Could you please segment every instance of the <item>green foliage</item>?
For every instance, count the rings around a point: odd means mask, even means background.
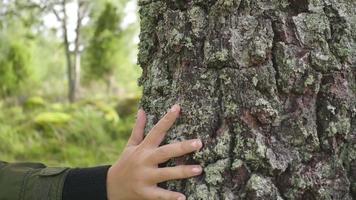
[[[119,48],[118,43],[120,36],[121,31],[118,25],[120,24],[121,19],[116,7],[110,3],[106,3],[105,9],[101,14],[95,24],[95,29],[93,37],[91,40],[90,45],[88,51],[88,60],[87,75],[92,78],[96,78],[103,79],[108,78],[107,76],[111,75],[114,71],[118,64],[116,59]]]
[[[4,96],[8,95],[13,94],[19,91],[21,87],[29,77],[31,74],[30,68],[31,62],[31,55],[27,50],[25,44],[20,42],[16,41],[7,42],[5,38],[0,38],[0,42],[2,45],[0,48],[0,96]]]
[[[65,55],[62,44],[63,40],[58,32],[57,28],[51,28],[44,24],[44,16],[48,16],[53,11],[40,9],[45,1],[41,1],[41,6],[37,7],[26,6],[32,1],[9,1],[5,4],[0,0],[0,10],[10,11],[7,15],[0,14],[0,154],[2,160],[13,161],[39,161],[50,165],[79,166],[92,166],[98,164],[112,164],[117,158],[131,132],[132,127],[137,109],[138,99],[125,99],[132,94],[139,94],[141,90],[135,82],[140,75],[140,68],[134,64],[137,51],[133,39],[137,34],[137,24],[124,28],[120,27],[123,16],[123,9],[128,0],[100,0],[90,1],[91,7],[89,21],[83,27],[81,38],[84,47],[82,60],[83,74],[88,76],[91,83],[80,88],[80,99],[92,98],[89,100],[83,100],[75,104],[66,104],[67,94],[67,72]],[[113,82],[112,93],[114,97],[108,96],[104,87],[103,80],[107,82],[110,77]],[[119,105],[116,97],[120,95]]]
[[[33,48],[31,49],[32,53],[33,65],[32,69],[34,78],[34,87],[29,88],[29,91],[31,91],[30,96],[36,95],[39,96],[44,96],[51,100],[66,99],[67,89],[67,81],[65,80],[66,74],[66,65],[64,52],[61,45],[61,40],[54,35],[55,34],[51,32],[44,36],[38,35],[33,41]]]
[[[33,109],[34,110],[18,106],[3,106],[0,110],[0,139],[1,143],[0,148],[1,159],[9,161],[37,161],[56,166],[90,166],[102,164],[112,164],[118,157],[124,147],[131,132],[135,117],[135,113],[130,113],[120,116],[120,120],[113,120],[106,117],[108,110],[115,110],[116,101],[92,100],[71,105],[54,103],[46,103],[45,107]]]

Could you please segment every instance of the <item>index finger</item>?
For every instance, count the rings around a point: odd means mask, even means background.
[[[160,145],[164,138],[168,130],[172,127],[176,120],[179,116],[180,112],[180,106],[178,105],[174,105],[166,115],[153,127],[143,142],[145,145],[154,146],[156,147]]]

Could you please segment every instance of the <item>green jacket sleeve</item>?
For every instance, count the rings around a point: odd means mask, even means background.
[[[0,200],[62,200],[62,193],[64,182],[69,170],[68,168],[49,168],[42,164],[38,163],[8,163],[0,161]]]

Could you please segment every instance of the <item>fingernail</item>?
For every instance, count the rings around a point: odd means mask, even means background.
[[[184,196],[182,196],[177,199],[178,200],[186,200],[186,197]]]
[[[177,105],[175,105],[171,108],[171,112],[177,112],[180,108],[180,106],[176,104]]]
[[[145,113],[143,109],[142,108],[138,110],[137,117],[143,115]]]
[[[199,150],[202,146],[202,141],[200,140],[196,140],[192,142],[192,146],[198,149],[199,147]]]
[[[198,174],[200,174],[202,171],[202,167],[198,166],[197,167],[193,167],[192,169],[193,173]]]

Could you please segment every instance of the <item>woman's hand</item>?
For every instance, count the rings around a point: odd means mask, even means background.
[[[109,200],[185,200],[186,198],[183,194],[166,190],[157,186],[158,183],[177,179],[184,179],[202,174],[202,168],[198,165],[186,165],[171,167],[159,168],[158,164],[163,163],[172,158],[181,156],[201,149],[203,143],[199,140],[190,140],[173,144],[159,146],[163,140],[167,132],[179,116],[180,112],[180,106],[175,104],[171,109],[152,129],[147,136],[143,140],[144,134],[144,130],[146,123],[146,115],[143,110],[139,110],[137,117],[136,124],[129,140],[127,146],[118,162],[109,169],[107,179],[107,191]]]

